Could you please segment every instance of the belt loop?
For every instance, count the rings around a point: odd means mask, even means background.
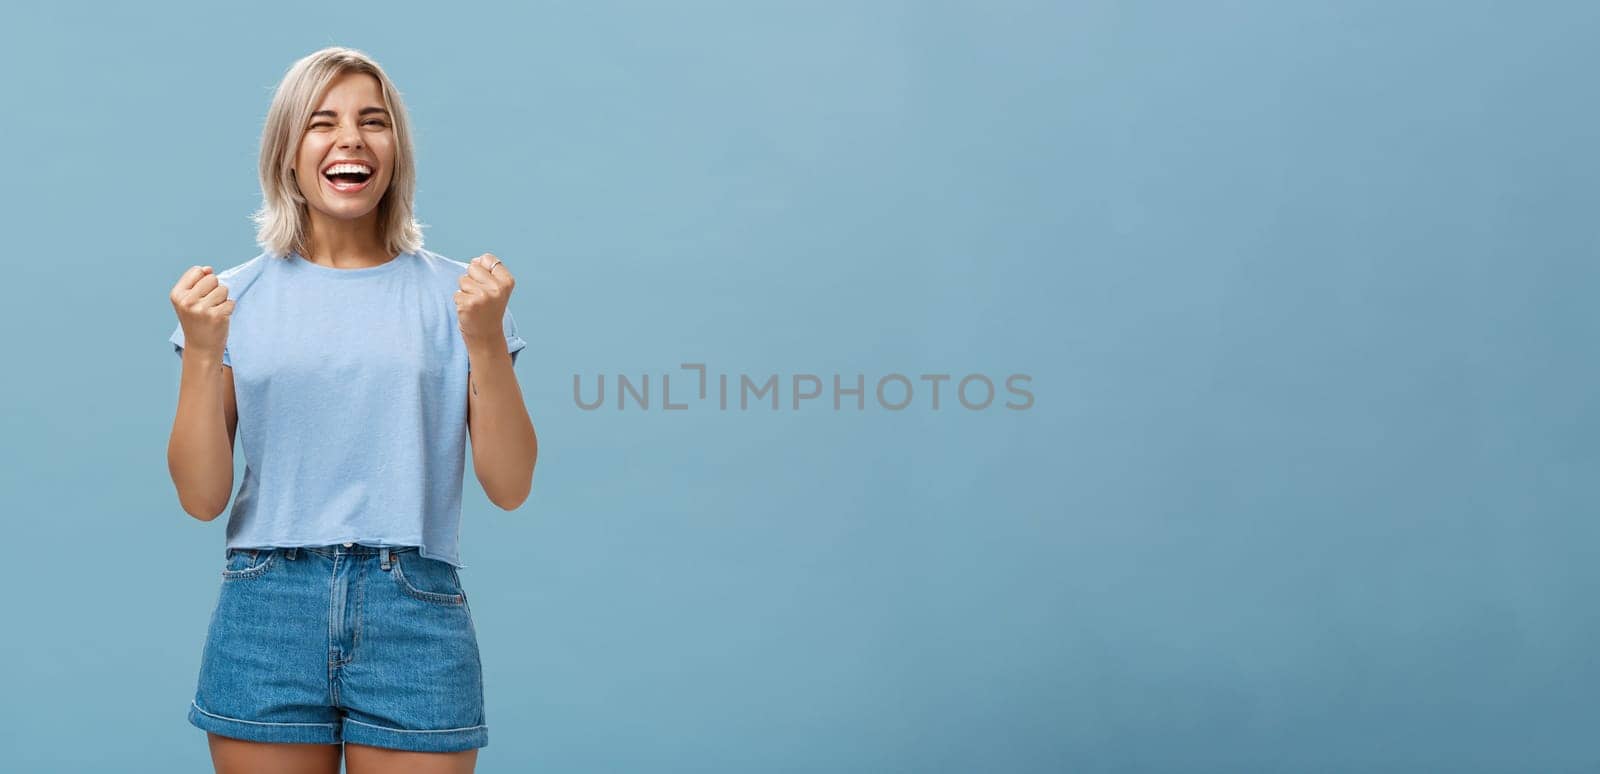
[[[286,558],[290,560],[293,560],[297,558],[298,547],[288,547],[285,554]]]
[[[389,547],[380,547],[380,566],[383,571],[388,571],[390,567],[391,556]]]

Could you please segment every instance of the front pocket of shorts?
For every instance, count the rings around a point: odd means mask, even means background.
[[[392,571],[397,584],[410,596],[420,600],[443,605],[462,605],[465,598],[453,566],[439,560],[425,558],[415,551],[393,554]]]
[[[228,549],[225,566],[221,573],[223,580],[230,581],[254,578],[266,573],[275,562],[277,551],[270,549]]]

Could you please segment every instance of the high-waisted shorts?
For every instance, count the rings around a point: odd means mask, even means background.
[[[447,562],[422,557],[415,547],[343,546],[227,549],[219,596],[204,645],[197,690],[187,717],[194,726],[226,737],[265,742],[338,744],[348,742],[402,750],[444,752],[484,747],[487,742],[480,657],[472,614],[455,568]]]

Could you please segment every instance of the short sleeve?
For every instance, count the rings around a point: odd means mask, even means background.
[[[503,329],[507,342],[508,351],[511,355],[514,366],[517,359],[517,353],[526,347],[526,342],[518,334],[514,317],[508,307],[503,318]]]
[[[173,344],[175,353],[181,358],[183,349],[185,345],[185,340],[181,324],[179,324],[169,338],[169,342]],[[231,353],[226,344],[224,348],[222,362],[224,366],[232,368]]]

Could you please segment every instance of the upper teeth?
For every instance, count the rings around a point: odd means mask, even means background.
[[[329,175],[351,173],[371,174],[371,168],[365,165],[352,163],[340,163],[332,166],[326,170],[325,174]]]

